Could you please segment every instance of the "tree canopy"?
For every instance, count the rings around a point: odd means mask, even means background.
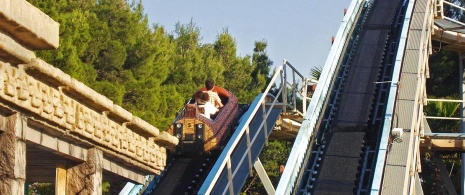
[[[241,103],[248,103],[265,88],[268,80],[268,75],[272,62],[268,57],[266,51],[267,44],[264,40],[255,42],[255,48],[252,54],[241,57],[236,54],[236,41],[226,28],[218,35],[214,43],[201,43],[200,28],[192,21],[186,24],[176,23],[174,33],[168,33],[163,26],[156,24],[150,27],[140,0],[130,2],[125,0],[80,0],[76,1],[58,0],[29,0],[30,3],[36,6],[55,20],[60,23],[60,45],[57,50],[37,52],[37,56],[41,58],[79,80],[110,99],[117,104],[162,130],[166,130],[174,119],[175,115],[196,90],[204,85],[204,81],[208,78],[213,78],[217,85],[224,87],[234,93]]]

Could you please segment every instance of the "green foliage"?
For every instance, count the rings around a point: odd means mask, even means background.
[[[261,41],[256,41],[255,44],[254,52],[252,58],[252,65],[254,69],[251,74],[251,75],[253,79],[253,85],[252,85],[250,90],[259,92],[264,90],[266,86],[267,82],[268,84],[271,78],[267,75],[270,73],[270,68],[273,64],[273,63],[269,58],[266,52],[267,42],[264,40]]]
[[[445,51],[439,51],[430,57],[429,66],[431,75],[427,82],[427,88],[428,98],[447,99],[451,99],[455,100],[459,99],[459,84],[458,57],[457,53]],[[448,170],[450,170],[450,176],[454,184],[457,191],[460,191],[460,168],[455,166],[461,161],[458,153],[452,152],[446,153],[437,151],[432,154],[428,153],[422,157],[422,173],[419,175],[422,177],[423,181],[422,187],[425,194],[446,194],[445,186],[436,164],[431,158],[432,155],[436,155],[442,159]],[[460,104],[452,102],[430,102],[424,107],[424,111],[427,116],[452,117],[459,117]],[[456,133],[460,131],[459,120],[428,119],[428,124],[433,132],[450,133]]]
[[[320,77],[322,72],[322,67],[320,66],[318,67],[312,67],[310,70],[310,74],[312,77],[312,79],[319,80]]]
[[[229,90],[236,95],[241,103],[251,102],[251,100],[248,88],[252,83],[252,79],[250,73],[253,69],[251,65],[250,59],[249,55],[242,59],[237,57],[236,56],[236,44],[234,40],[228,32],[224,31],[223,33],[219,35],[217,40],[214,44],[214,48],[216,53],[216,57],[220,62],[223,66],[224,71],[221,77],[215,79],[218,80],[218,83],[223,83],[223,87],[227,88]],[[255,96],[259,93],[251,93]]]
[[[430,77],[427,81],[427,91],[429,98],[437,97],[441,99],[459,99],[458,95],[459,93],[459,71],[457,71],[458,67],[458,56],[456,52],[440,51],[431,56],[429,62],[430,66]],[[445,102],[429,102],[424,108],[424,112],[429,116],[450,117],[459,117],[459,103]],[[457,120],[451,120],[429,119],[428,122],[433,132],[459,132],[459,125]]]
[[[110,194],[108,193],[110,189],[110,183],[108,182],[102,182],[102,192],[103,190],[102,194]]]
[[[96,16],[89,12],[78,9],[77,5],[73,3],[69,3],[68,1],[57,1],[57,2],[49,0],[45,1],[31,1],[30,2],[38,7],[53,18],[60,23],[60,45],[59,49],[52,51],[42,51],[38,52],[38,56],[69,74],[73,77],[89,85],[94,80],[96,73],[92,66],[84,61],[81,60],[91,40],[91,28],[88,21]]]
[[[427,90],[426,88],[428,94],[438,97],[443,97],[455,95],[459,94],[459,80],[458,61],[458,57],[457,53],[453,52],[445,51],[440,51],[431,56],[429,60],[430,74],[430,78],[426,81]],[[443,87],[447,85],[449,87]]]
[[[249,103],[264,90],[270,79],[269,74],[272,63],[266,52],[267,44],[265,40],[255,42],[254,55],[238,56],[236,41],[226,28],[221,32],[213,43],[201,44],[200,28],[192,21],[186,24],[176,23],[174,33],[167,33],[164,27],[156,24],[150,28],[140,0],[131,2],[124,0],[27,0],[32,4],[38,7],[60,24],[60,47],[55,51],[38,51],[36,55],[97,91],[132,113],[162,130],[166,130],[187,101],[197,89],[204,86],[204,81],[208,78],[214,78],[216,84],[229,90],[235,94],[241,103]],[[275,184],[279,177],[279,166],[285,163],[290,149],[284,142],[271,142],[260,157]],[[48,184],[36,184],[40,194],[53,194],[54,187]],[[256,186],[245,191],[252,193],[260,193],[264,191],[253,192],[252,188],[260,188],[253,182],[247,186]],[[108,184],[104,183],[104,188],[108,191]]]
[[[51,195],[55,194],[55,185],[52,183],[40,183],[34,182],[36,183],[30,183],[28,186],[28,192],[25,192],[29,195]]]
[[[117,83],[112,83],[108,81],[96,81],[94,85],[94,89],[104,94],[116,104],[121,105],[122,103],[123,96],[125,92],[124,87]]]
[[[218,35],[213,44],[201,44],[200,28],[192,21],[186,24],[175,23],[175,31],[171,34],[166,32],[163,26],[155,25],[150,29],[141,1],[111,0],[82,0],[76,1],[54,0],[29,0],[30,3],[38,7],[60,24],[60,45],[57,50],[37,52],[37,56],[67,73],[102,94],[129,111],[163,130],[167,129],[177,113],[196,90],[204,85],[204,81],[208,78],[214,78],[217,84],[233,92],[238,98],[241,103],[248,103],[265,88],[268,81],[269,68],[272,64],[266,53],[266,41],[256,42],[253,56],[240,57],[236,55],[236,42],[226,29]]]
[[[430,102],[424,107],[424,111],[428,116],[449,117],[458,117],[459,113],[458,114],[460,104],[459,103],[449,102]],[[453,133],[457,133],[460,131],[459,126],[459,122],[455,120],[430,119],[429,118],[428,123],[433,132]]]

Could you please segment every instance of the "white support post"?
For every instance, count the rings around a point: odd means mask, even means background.
[[[284,105],[283,110],[284,113],[286,113],[287,101],[287,97],[286,78],[287,80],[286,74],[286,70],[287,64],[286,60],[283,60],[283,67],[281,79],[282,95],[282,101]]]
[[[308,85],[308,81],[310,81],[306,78],[303,78],[302,83],[303,94],[301,95],[303,96],[302,101],[302,115],[305,116],[306,114],[307,106],[308,90],[307,91]]]
[[[268,146],[268,139],[267,124],[267,115],[266,111],[265,102],[262,102],[262,110],[263,114],[262,112],[263,122],[264,133],[265,141],[265,146]]]
[[[228,185],[229,189],[230,195],[234,195],[234,190],[232,178],[231,162],[230,156],[229,158],[228,156],[227,163],[227,169],[228,173],[229,187]]]
[[[463,59],[464,57],[462,53],[459,53],[459,73],[460,75],[459,79],[461,84],[460,87],[460,91],[462,92],[460,95],[462,100],[465,100],[465,88],[464,79],[465,75],[464,74]],[[465,153],[462,153],[461,156],[461,195],[465,193],[464,187],[465,189]],[[459,104],[461,109],[460,116],[461,119],[462,117],[462,120],[460,120],[460,129],[462,133],[465,133],[465,123],[463,119],[465,115],[465,105],[463,102]]]
[[[275,194],[275,189],[271,182],[271,181],[268,176],[259,158],[258,157],[254,164],[254,167],[258,175],[268,194],[271,195]]]
[[[246,130],[247,146],[248,159],[249,163],[249,176],[253,176],[252,169],[252,165],[251,148],[251,144],[249,131],[249,127],[247,127]]]
[[[297,111],[297,105],[296,101],[297,97],[296,95],[298,91],[296,82],[295,77],[295,73],[293,69],[292,74],[293,72],[292,77],[293,81],[292,82],[293,100],[293,111]]]
[[[58,194],[66,194],[66,182],[67,178],[66,173],[67,172],[66,167],[66,163],[59,163],[56,165],[56,169],[55,186],[55,193]]]

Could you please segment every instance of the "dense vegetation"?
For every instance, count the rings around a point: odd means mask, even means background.
[[[456,100],[460,99],[459,75],[458,54],[455,52],[450,52],[441,50],[437,50],[429,59],[430,77],[427,81],[427,93],[429,99],[449,99]],[[422,153],[422,172],[420,175],[423,181],[423,190],[425,194],[448,194],[444,182],[440,174],[437,161],[442,159],[447,169],[450,171],[450,177],[458,193],[461,187],[460,180],[460,153],[454,152],[436,152],[432,151],[430,152]],[[459,103],[449,102],[441,102],[429,101],[424,110],[426,116],[453,117],[460,117],[459,110]],[[432,132],[447,133],[456,133],[460,132],[459,120],[444,120],[430,119],[427,121]]]
[[[164,27],[156,24],[150,28],[140,0],[129,3],[125,0],[80,0],[76,1],[60,0],[28,0],[60,24],[60,47],[54,51],[41,51],[36,55],[55,66],[99,92],[131,112],[162,130],[166,130],[176,114],[196,90],[201,87],[207,78],[213,78],[217,84],[233,92],[242,103],[248,103],[265,88],[272,63],[266,53],[267,41],[257,41],[252,55],[241,57],[236,55],[236,42],[227,29],[218,34],[214,43],[200,44],[201,39],[200,30],[193,21],[187,24],[175,24],[175,32],[167,33]]]

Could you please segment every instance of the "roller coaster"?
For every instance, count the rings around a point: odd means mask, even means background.
[[[163,173],[157,176],[148,176],[146,185],[127,184],[121,194],[238,194],[250,172],[255,168],[269,194],[388,194],[393,193],[412,194],[420,191],[419,178],[416,170],[419,163],[418,150],[421,136],[426,134],[422,131],[428,125],[423,123],[422,107],[417,99],[427,95],[422,86],[427,73],[426,59],[431,49],[432,14],[436,1],[422,0],[353,0],[343,20],[320,77],[316,90],[309,96],[308,86],[311,80],[304,77],[287,61],[277,68],[266,90],[249,105],[245,106],[225,144],[218,152],[207,157],[195,158],[173,158]],[[294,140],[294,145],[277,188],[275,189],[267,177],[258,157],[262,149],[266,145],[279,117],[291,113],[301,117],[300,129]],[[403,184],[380,188],[390,180],[397,180]],[[392,143],[392,137],[405,140],[404,145]],[[296,98],[302,98],[302,109],[297,109]],[[279,86],[276,93],[271,95],[270,91],[273,85]],[[404,88],[399,88],[400,76],[405,79]],[[401,156],[399,161],[394,155]]]
[[[214,125],[203,117],[199,116],[187,120],[192,120],[190,126],[195,126],[195,133],[187,134],[177,130],[177,125],[173,125],[173,132],[183,140],[185,136],[192,137],[192,141],[180,141],[191,146],[183,146],[183,156],[173,152],[164,172],[157,176],[148,176],[146,185],[136,185],[128,183],[120,194],[209,194],[238,193],[251,171],[254,167],[258,172],[266,174],[258,158],[261,151],[275,127],[275,123],[283,112],[294,115],[303,116],[307,105],[309,91],[306,86],[312,81],[303,77],[289,62],[285,61],[284,65],[277,68],[269,84],[264,92],[257,96],[250,105],[238,105],[237,112],[239,117],[221,117],[224,111],[220,111],[215,122],[220,118],[230,120],[236,118],[238,119],[227,122],[234,125],[229,133],[222,132],[221,134],[231,134],[226,136],[228,141],[225,145],[219,146],[219,150],[209,151],[207,155],[200,155],[198,150],[193,148],[199,148],[198,140],[202,142],[201,147],[206,150],[213,147],[208,145],[212,139],[194,139],[200,134],[196,124],[205,124],[201,132],[205,132],[206,138],[208,129]],[[197,115],[189,111],[194,105],[188,103],[177,118],[175,124],[182,123],[187,126],[186,115]],[[302,99],[301,108],[298,109],[297,98]],[[271,91],[275,83],[279,83],[277,88],[272,94]],[[237,100],[228,102],[223,109],[228,109],[228,104],[232,102],[237,104]],[[218,137],[218,133],[212,133]],[[277,100],[282,100],[285,104]]]

